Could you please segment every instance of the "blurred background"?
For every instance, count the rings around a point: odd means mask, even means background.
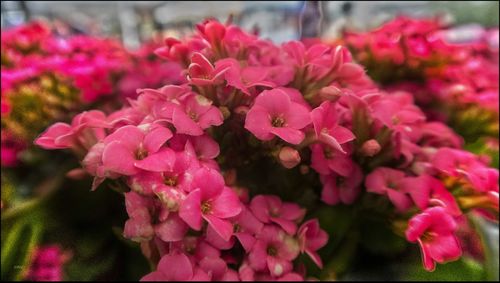
[[[277,43],[298,38],[302,36],[320,36],[330,38],[335,37],[343,27],[362,30],[377,26],[398,14],[404,14],[416,17],[438,15],[451,24],[466,25],[472,33],[475,25],[489,26],[498,26],[499,19],[498,15],[499,1],[317,1],[190,1],[186,2],[168,1],[1,1],[1,27],[6,28],[36,19],[44,19],[53,22],[57,27],[57,31],[63,35],[83,33],[84,34],[111,36],[120,38],[126,47],[133,49],[157,34],[178,37],[190,32],[195,24],[208,17],[213,17],[225,22],[230,14],[234,23],[248,30],[257,29],[262,37],[270,38]],[[308,24],[302,28],[301,22]]]

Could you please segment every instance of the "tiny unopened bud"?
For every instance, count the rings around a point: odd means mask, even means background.
[[[247,115],[245,114],[249,111],[249,107],[245,106],[239,106],[234,109],[234,113],[242,115]]]
[[[320,97],[324,100],[330,101],[333,102],[337,101],[342,95],[342,91],[338,88],[334,86],[326,86],[328,87],[323,87],[319,92]]]
[[[282,165],[287,168],[289,169],[294,167],[299,164],[301,160],[300,155],[297,150],[287,146],[285,146],[280,150],[279,155],[279,159]]]
[[[232,190],[237,194],[240,201],[244,203],[249,203],[250,200],[249,191],[248,189],[243,187],[234,186],[230,188],[234,189]]]
[[[228,186],[232,186],[236,184],[236,182],[237,174],[235,169],[230,169],[225,171],[223,177],[224,175],[225,184]]]
[[[308,174],[310,170],[308,165],[303,164],[303,166],[302,164],[299,168],[301,174],[304,175]]]
[[[69,179],[81,180],[88,176],[88,173],[84,170],[81,168],[75,168],[66,173],[66,177],[71,178]]]
[[[361,151],[363,155],[371,157],[375,155],[380,152],[381,148],[380,144],[374,139],[371,139],[367,141],[362,145]]]

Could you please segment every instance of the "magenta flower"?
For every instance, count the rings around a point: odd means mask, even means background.
[[[150,240],[154,235],[154,229],[152,223],[152,219],[150,209],[152,209],[154,205],[153,199],[146,197],[140,195],[134,192],[125,193],[125,202],[127,213],[129,217],[125,224],[124,231],[124,237],[130,239],[134,241],[140,242],[144,240]]]
[[[267,269],[273,277],[278,277],[292,271],[292,261],[298,256],[300,249],[297,241],[276,226],[272,225],[266,225],[257,237],[257,240],[248,256],[250,266],[257,271],[264,271]]]
[[[233,224],[233,229],[234,235],[238,240],[246,251],[249,252],[252,248],[255,242],[255,235],[258,235],[261,231],[264,225],[255,217],[249,209],[243,206],[241,213],[234,217],[230,219]],[[233,242],[229,241],[225,241],[209,226],[207,229],[207,241],[216,247],[222,249],[227,249],[233,246]]]
[[[140,281],[210,281],[210,276],[204,271],[201,268],[193,266],[193,265],[189,258],[185,254],[181,253],[171,253],[163,256],[158,263],[157,270],[150,273],[142,277]]]
[[[75,116],[72,121],[71,126],[65,123],[59,122],[51,126],[36,139],[34,143],[39,146],[46,149],[78,148],[82,147],[87,150],[100,140],[104,138],[105,136],[104,128],[108,128],[111,126],[107,123],[105,114],[103,112],[96,110],[82,112]]]
[[[59,246],[53,245],[47,246],[42,246],[35,249],[34,254],[34,258],[29,267],[29,270],[25,280],[34,281],[50,281],[57,282],[63,280],[63,254]]]
[[[335,104],[325,101],[320,106],[311,111],[312,122],[314,126],[315,133],[318,140],[339,151],[345,153],[345,151],[341,145],[355,139],[354,135],[351,131],[344,127],[338,125],[337,111],[335,109]]]
[[[435,270],[435,262],[442,263],[458,259],[462,253],[458,238],[454,234],[457,229],[457,225],[453,217],[446,213],[445,209],[441,207],[433,207],[426,210],[410,219],[406,233],[406,238],[411,242],[418,242],[421,249],[424,268],[429,271]]]
[[[303,106],[297,103],[291,101],[290,97],[283,91],[278,89],[267,91],[263,91],[255,100],[254,104],[247,114],[245,122],[245,128],[255,135],[258,138],[262,140],[271,140],[274,136],[278,136],[285,141],[294,144],[299,144],[304,138],[304,133],[300,130],[310,124],[309,111]]]
[[[323,185],[323,188],[321,196],[321,200],[326,203],[330,205],[334,205],[339,203],[350,204],[354,202],[361,192],[361,188],[360,186],[363,180],[363,175],[360,167],[354,164],[353,169],[349,176],[344,176],[338,175],[334,173],[330,175],[321,175],[320,178]]]
[[[199,168],[200,166],[196,160],[186,151],[174,152],[172,167],[160,172],[153,172],[143,171],[131,177],[128,182],[132,190],[147,195],[157,195],[161,201],[165,203],[170,210],[174,211],[178,208],[180,200],[184,198],[183,192],[189,192],[191,189],[191,180],[193,172]]]
[[[194,52],[191,58],[191,63],[188,68],[188,80],[193,84],[198,86],[215,85],[223,81],[220,77],[230,68],[230,64],[218,64],[216,68],[212,65],[208,59],[200,53]]]
[[[228,219],[239,214],[242,208],[237,195],[229,188],[224,186],[224,181],[221,175],[213,169],[201,168],[194,174],[193,179],[192,190],[180,206],[179,215],[190,227],[196,230],[200,230],[202,226],[202,219],[206,220],[209,224],[224,240],[228,241],[233,233],[233,226]]]
[[[300,208],[297,204],[285,202],[282,202],[279,197],[272,195],[258,195],[251,200],[250,209],[258,220],[266,224],[271,223],[276,223],[288,233],[292,235],[296,233],[297,227],[296,222],[301,221],[305,214],[305,210]]]
[[[327,175],[331,174],[332,172],[346,177],[350,175],[355,165],[350,156],[336,149],[320,144],[312,144],[311,147],[311,167],[320,174]]]
[[[134,126],[128,126],[122,127],[104,139],[105,148],[102,154],[102,159],[103,165],[107,170],[124,175],[133,175],[138,173],[140,169],[156,172],[168,171],[172,166],[174,155],[173,151],[168,148],[161,148],[164,143],[173,136],[169,129],[158,125],[149,125],[149,132],[145,133],[141,128]]]
[[[224,77],[228,85],[232,86],[246,94],[251,95],[249,89],[253,87],[259,86],[272,88],[276,86],[275,84],[271,82],[266,80],[267,76],[268,69],[266,68],[250,66],[245,67],[241,67],[239,62],[232,58],[227,58],[220,60],[215,63],[216,69],[226,69],[226,72],[224,73]]]
[[[365,185],[368,192],[384,195],[387,195],[390,200],[395,206],[398,210],[403,212],[409,209],[412,205],[412,201],[406,190],[406,188],[402,187],[401,182],[405,177],[405,173],[401,171],[385,167],[379,167],[372,172],[366,177],[365,181]]]
[[[448,148],[440,148],[433,157],[431,161],[435,168],[444,173],[448,175],[456,177],[461,176],[468,171],[477,167],[481,168],[485,166],[471,153],[466,151],[456,149]]]
[[[178,134],[185,134],[193,136],[199,136],[203,134],[203,130],[213,126],[220,126],[223,122],[223,118],[222,114],[218,108],[212,105],[213,102],[201,95],[194,95],[188,97],[182,106],[173,108],[172,119],[172,123],[176,129]]]
[[[321,230],[319,223],[317,219],[312,219],[302,224],[298,231],[298,237],[300,248],[301,253],[307,253],[318,267],[322,268],[323,266],[322,260],[316,251],[326,245],[328,240],[328,234],[323,230]]]

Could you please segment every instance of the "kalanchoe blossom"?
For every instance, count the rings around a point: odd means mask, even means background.
[[[86,111],[75,116],[72,121],[71,125],[59,122],[50,127],[35,140],[35,144],[43,148],[49,149],[77,148],[82,147],[87,150],[97,142],[105,137],[104,129],[110,127],[103,112],[95,110],[90,111]]]
[[[252,248],[255,242],[255,237],[253,236],[260,234],[264,224],[257,219],[247,207],[243,207],[241,213],[230,219],[233,224],[233,229],[234,235],[238,240],[246,251],[249,252]],[[226,241],[220,237],[217,233],[209,233],[214,229],[208,226],[207,231],[207,241],[209,242],[214,246],[223,249],[228,247],[232,247],[233,243]]]
[[[176,127],[177,133],[195,136],[199,136],[203,134],[203,130],[208,128],[211,126],[217,126],[222,124],[223,120],[223,116],[219,109],[212,105],[211,101],[203,96],[199,95],[193,95],[186,99],[184,107],[174,107],[172,115],[172,124]]]
[[[200,53],[194,53],[191,58],[191,63],[188,68],[188,80],[193,84],[198,86],[215,85],[219,82],[221,82],[221,76],[231,67],[230,64],[218,64],[216,68],[212,65],[208,59]]]
[[[327,175],[331,173],[335,173],[344,176],[349,176],[355,166],[355,165],[350,156],[338,150],[332,148],[326,145],[318,144],[313,144],[311,147],[312,156],[311,159],[311,167],[319,173],[323,175]]]
[[[299,254],[299,243],[289,235],[276,226],[268,225],[263,228],[249,255],[250,266],[257,271],[269,271],[272,277],[278,277],[292,271],[292,262]]]
[[[298,205],[292,203],[282,202],[278,197],[270,195],[260,195],[253,198],[250,204],[250,208],[257,219],[264,223],[276,223],[288,233],[292,235],[296,233],[297,227],[296,222],[301,221],[305,214],[305,210],[301,209]]]
[[[323,185],[321,196],[321,200],[326,203],[332,205],[339,204],[337,203],[351,204],[354,202],[361,192],[362,174],[361,168],[357,165],[354,165],[352,171],[348,176],[344,176],[333,173],[330,175],[321,175],[320,179]]]
[[[64,256],[59,246],[53,245],[47,246],[41,246],[35,249],[32,262],[29,268],[28,273],[25,280],[34,281],[53,281],[55,282],[63,280],[63,272]]]
[[[247,95],[251,95],[249,89],[257,86],[273,88],[275,84],[264,79],[267,77],[267,71],[265,68],[255,67],[250,66],[242,68],[239,63],[239,62],[231,58],[226,58],[216,62],[216,69],[227,69],[224,75],[228,85],[232,86],[241,91]]]
[[[456,259],[461,256],[462,252],[459,242],[454,233],[457,231],[457,225],[453,217],[446,213],[445,209],[440,207],[434,207],[428,209],[412,218],[409,222],[406,232],[406,238],[411,242],[418,242],[422,252],[422,258],[424,266],[429,272],[435,270],[435,262],[442,263]]]
[[[304,138],[304,133],[300,130],[310,124],[309,111],[305,107],[297,103],[291,101],[290,97],[284,92],[280,90],[272,90],[270,91],[263,91],[255,100],[254,104],[247,114],[245,122],[245,128],[254,134],[258,138],[262,140],[271,140],[274,136],[278,136],[285,141],[292,144],[299,144]]]
[[[146,125],[148,129],[146,134],[141,128],[133,126],[126,126],[119,129],[104,139],[105,146],[102,155],[103,166],[109,171],[125,175],[133,175],[138,173],[140,169],[156,172],[168,170],[172,167],[174,155],[173,151],[167,148],[160,148],[166,141],[172,137],[171,131],[167,128],[157,125]]]
[[[341,145],[352,140],[356,138],[351,131],[344,127],[338,125],[338,120],[335,108],[335,105],[330,102],[326,101],[321,104],[318,108],[314,109],[311,113],[312,120],[314,127],[315,133],[318,140],[333,148],[334,149],[345,153],[345,151]]]
[[[366,177],[365,184],[368,192],[379,194],[387,195],[387,196],[399,211],[405,211],[409,209],[412,205],[412,201],[405,187],[403,187],[401,183],[405,177],[405,173],[401,171],[388,168],[380,167],[371,173]]]
[[[180,253],[178,254],[168,254],[162,257],[158,265],[157,271],[152,272],[144,276],[141,281],[210,281],[210,276],[204,271],[199,267],[195,267],[190,260],[185,254]]]
[[[328,236],[326,232],[320,229],[319,223],[317,219],[312,219],[302,224],[297,233],[299,241],[300,249],[302,253],[304,252],[308,254],[315,263],[322,269],[323,264],[321,259],[316,251],[325,246],[328,240]]]
[[[203,219],[207,221],[212,228],[225,240],[228,241],[233,233],[233,225],[226,219],[238,215],[241,211],[241,204],[236,194],[228,187],[224,187],[224,181],[221,175],[213,169],[201,168],[195,173],[193,181],[192,190],[180,206],[179,215],[190,227],[196,230],[201,230]]]

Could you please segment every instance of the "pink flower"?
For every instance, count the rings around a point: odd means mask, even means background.
[[[330,147],[320,144],[312,144],[311,147],[312,154],[311,155],[311,167],[319,173],[324,175],[328,175],[334,172],[340,175],[345,176],[349,176],[354,168],[354,163],[349,155]]]
[[[154,235],[154,229],[152,225],[152,219],[150,209],[153,209],[154,203],[152,198],[144,197],[134,192],[125,193],[125,202],[127,213],[130,219],[125,223],[124,232],[124,237],[130,239],[134,241],[140,242],[146,240],[150,240]]]
[[[228,70],[224,73],[224,77],[228,85],[240,90],[247,95],[251,95],[249,89],[253,87],[260,86],[267,87],[271,88],[277,86],[271,82],[266,80],[268,74],[268,69],[260,67],[253,66],[241,67],[239,62],[232,58],[226,58],[215,62],[216,69],[224,69]]]
[[[230,64],[218,64],[215,69],[208,59],[200,53],[197,52],[192,55],[191,59],[191,63],[188,68],[188,80],[193,84],[198,86],[215,85],[222,81],[221,76],[230,68]]]
[[[276,226],[272,225],[266,225],[258,236],[257,240],[248,256],[250,266],[257,271],[264,271],[267,269],[273,277],[278,277],[284,275],[292,270],[292,262],[298,255],[300,250],[298,242]]]
[[[190,260],[185,254],[181,253],[171,253],[163,256],[158,263],[157,270],[150,273],[142,277],[140,281],[209,281],[210,277],[207,273],[200,268],[194,266]]]
[[[188,97],[185,102],[181,107],[174,107],[172,115],[172,123],[179,134],[185,134],[193,136],[199,136],[203,134],[203,130],[213,126],[220,126],[223,122],[223,118],[222,114],[218,108],[212,105],[213,102],[201,95],[194,95]]]
[[[104,139],[105,148],[102,154],[102,159],[103,165],[107,170],[124,175],[133,175],[138,173],[140,169],[156,172],[161,172],[170,169],[172,166],[174,156],[173,151],[168,148],[161,148],[164,143],[173,136],[169,129],[158,125],[149,125],[149,131],[146,133],[138,127],[134,126],[126,126],[122,127]]]
[[[342,144],[354,140],[355,138],[354,134],[346,128],[338,125],[337,111],[335,109],[335,104],[328,101],[325,101],[318,107],[312,110],[311,114],[312,120],[314,127],[315,133],[318,140],[339,151],[345,153],[345,151],[342,147]]]
[[[461,176],[465,173],[474,168],[478,167],[480,168],[485,166],[471,153],[466,151],[456,149],[448,148],[440,148],[433,157],[431,161],[435,168],[444,173],[448,175],[456,177]]]
[[[263,91],[255,100],[254,104],[247,114],[245,122],[245,128],[255,135],[258,138],[262,140],[271,140],[275,135],[289,143],[294,144],[299,144],[304,138],[304,134],[301,130],[310,123],[309,112],[305,107],[297,103],[291,101],[290,97],[283,91],[278,89],[267,91]]]
[[[406,188],[402,187],[401,182],[405,177],[405,173],[401,171],[385,167],[379,167],[372,172],[366,177],[365,184],[367,191],[373,193],[384,195],[387,195],[388,197],[398,210],[403,212],[407,210],[411,207],[412,203],[410,196],[406,193]]]
[[[34,258],[29,267],[28,275],[24,280],[35,281],[53,281],[55,282],[63,280],[63,254],[61,250],[58,246],[52,245],[47,246],[42,246],[35,249],[34,254]]]
[[[251,210],[257,219],[266,224],[271,223],[276,223],[288,233],[292,235],[296,233],[297,227],[296,222],[300,221],[305,216],[305,210],[300,208],[297,204],[285,202],[282,202],[279,197],[272,195],[258,195],[251,200],[250,207]]]
[[[328,240],[328,234],[323,230],[321,230],[319,223],[317,219],[312,219],[302,224],[298,231],[298,237],[301,253],[306,252],[311,258],[318,267],[322,268],[323,266],[322,260],[316,251],[326,245]]]
[[[108,128],[109,124],[107,123],[105,114],[103,112],[96,110],[82,112],[75,116],[72,121],[71,125],[59,122],[51,126],[35,140],[35,144],[46,149],[58,149],[82,147],[87,150],[99,141],[105,137],[105,133],[104,128]]]
[[[229,188],[224,186],[224,181],[221,175],[216,171],[212,169],[200,168],[195,174],[193,178],[193,189],[180,206],[179,215],[190,227],[196,230],[200,230],[202,225],[202,219],[205,219],[209,224],[224,240],[228,241],[233,233],[233,226],[228,219],[239,214],[242,208],[237,195]]]
[[[349,175],[347,176],[338,175],[334,173],[330,175],[321,175],[320,178],[323,185],[323,188],[321,196],[321,200],[326,203],[330,205],[334,205],[340,203],[348,204],[352,204],[356,199],[361,192],[361,185],[363,178],[362,172],[359,166],[354,164],[353,169]]]
[[[258,235],[261,231],[264,225],[255,217],[249,209],[243,206],[241,213],[236,216],[231,218],[231,222],[233,223],[233,229],[234,235],[242,245],[245,251],[249,252],[252,248],[255,242],[255,235]],[[209,226],[207,229],[207,241],[216,247],[222,249],[227,249],[233,246],[233,243],[225,241]]]
[[[453,217],[446,213],[445,209],[441,207],[432,207],[417,215],[410,219],[406,233],[406,238],[411,242],[418,242],[420,246],[422,254],[424,268],[429,271],[435,270],[435,262],[442,263],[458,259],[462,253],[458,238],[453,234],[457,229],[457,225]]]

